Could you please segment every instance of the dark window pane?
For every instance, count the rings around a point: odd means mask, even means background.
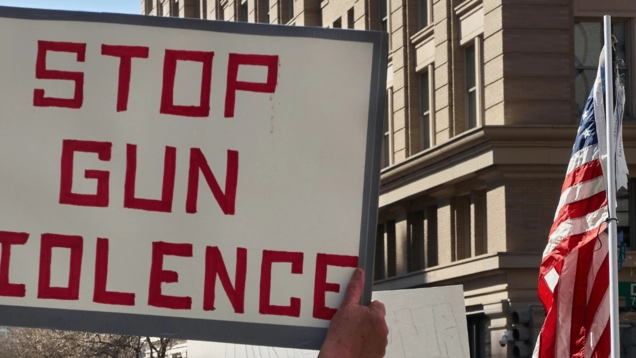
[[[430,116],[431,115],[427,114],[422,116],[422,121],[421,126],[422,128],[421,133],[422,131],[421,142],[422,150],[430,148]]]
[[[575,93],[577,114],[581,114],[586,100],[592,87],[596,77],[597,69],[603,45],[603,26],[601,21],[594,22],[579,22],[574,25],[575,76]],[[615,46],[617,55],[622,60],[617,64],[619,68],[619,72],[622,78],[628,79],[624,81],[626,95],[625,112],[625,116],[631,116],[631,85],[629,67],[631,59],[631,52],[629,36],[629,27],[627,22],[614,21],[612,25],[612,33],[616,37],[618,42]]]
[[[465,53],[466,75],[466,89],[468,90],[476,86],[476,81],[475,57],[475,46],[471,46],[466,48]]]
[[[421,137],[421,151],[430,147],[430,118],[429,87],[429,76],[428,71],[420,76],[420,103],[421,121],[420,125]]]
[[[387,248],[387,277],[392,277],[396,275],[396,242],[395,221],[391,220],[386,222]]]
[[[428,0],[418,0],[418,26],[420,30],[428,25]]]
[[[602,38],[603,34],[602,23],[598,22],[581,22],[576,24],[574,30],[575,50],[575,66],[596,67],[598,66],[598,61],[603,45]]]
[[[381,167],[383,168],[387,167],[390,165],[389,154],[389,138],[388,134],[383,135],[382,152]]]
[[[385,278],[384,261],[384,226],[380,224],[377,228],[375,248],[374,276],[374,280],[380,280]]]
[[[389,97],[390,93],[387,93],[385,100],[385,105],[383,121],[383,138],[381,158],[381,167],[384,168],[390,165],[390,161],[389,130]]]
[[[467,94],[468,101],[467,106],[468,104],[468,128],[475,128],[477,125],[477,94],[475,90],[472,91]]]
[[[387,7],[387,0],[378,0],[379,2],[379,17],[381,28],[381,30],[386,32],[388,29]]]
[[[421,113],[425,113],[429,111],[430,110],[429,97],[429,78],[428,71],[420,76],[420,97],[421,109]]]

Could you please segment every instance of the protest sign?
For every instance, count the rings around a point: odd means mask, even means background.
[[[380,146],[386,64],[386,35],[381,33],[107,14],[95,14],[0,7],[0,198],[0,324],[309,348],[319,347],[354,267],[366,268],[365,302],[369,300],[377,208]]]
[[[388,344],[384,358],[464,358],[470,356],[470,352],[463,287],[459,285],[449,286],[373,292],[373,298],[383,302],[386,308],[386,322],[389,329]],[[186,341],[187,357],[193,358],[317,358],[317,351],[210,342]]]

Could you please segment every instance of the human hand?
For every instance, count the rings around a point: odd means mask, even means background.
[[[385,307],[380,301],[374,301],[368,306],[359,305],[365,282],[364,270],[357,268],[353,274],[340,307],[332,319],[324,342],[318,358],[377,358],[384,357],[388,339],[388,329],[385,319]]]

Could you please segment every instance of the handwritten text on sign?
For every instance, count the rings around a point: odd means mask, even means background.
[[[146,25],[100,22],[67,21],[56,15],[54,22],[40,15],[30,20],[26,10],[17,18],[4,17],[11,11],[0,12],[0,157],[0,324],[90,330],[129,334],[154,334],[258,344],[316,347],[340,302],[353,268],[368,261],[362,232],[375,230],[375,222],[368,222],[372,193],[365,192],[371,174],[368,151],[375,116],[370,111],[376,43],[369,34],[342,32],[345,38],[334,40],[330,31],[262,26],[253,32],[249,25],[213,23],[205,30],[178,28],[182,20],[130,17]],[[14,306],[34,314],[11,316]],[[119,317],[106,329],[99,320]],[[71,311],[82,319],[64,319]],[[231,326],[242,334],[225,332]]]

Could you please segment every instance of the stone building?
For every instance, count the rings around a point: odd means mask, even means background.
[[[512,357],[513,344],[500,345],[499,341],[511,325],[511,311],[539,304],[536,292],[538,269],[554,214],[582,108],[595,77],[602,41],[602,14],[613,15],[618,54],[626,61],[620,65],[628,89],[624,133],[626,156],[632,172],[636,175],[636,28],[636,2],[621,0],[194,0],[142,0],[141,9],[144,14],[236,21],[388,31],[390,35],[383,161],[374,290],[462,284],[464,289],[472,357]],[[631,274],[636,265],[629,248],[636,248],[636,226],[634,183],[630,181],[630,190],[619,193],[619,228],[629,249],[620,277],[620,281],[636,281]],[[535,335],[543,322],[543,308],[533,306]],[[623,319],[629,319],[630,298],[621,301]]]

